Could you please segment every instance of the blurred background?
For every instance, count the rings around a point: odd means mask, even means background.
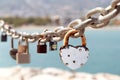
[[[106,7],[111,4],[111,0],[0,0],[0,19],[2,19],[7,23],[13,26],[14,26],[17,31],[25,31],[31,33],[36,32],[40,32],[44,31],[41,29],[45,29],[48,28],[51,30],[56,27],[61,26],[65,26],[70,22],[75,19],[78,18],[84,19],[85,14],[90,10],[97,7]],[[79,72],[98,73],[108,73],[120,75],[120,61],[119,63],[120,57],[120,35],[119,37],[120,31],[120,26],[119,28],[120,22],[120,15],[118,15],[118,16],[111,20],[111,21],[107,27],[108,28],[96,29],[86,29],[85,36],[86,34],[87,42],[87,47],[89,48],[90,52],[90,56],[87,64],[85,65],[81,68],[75,71]],[[18,64],[11,58],[9,54],[9,50],[11,49],[10,43],[11,37],[8,37],[8,41],[6,42],[0,42],[0,67],[3,68],[17,66],[37,68],[47,68],[52,67],[61,69],[66,70],[70,70],[65,66],[64,66],[60,60],[59,55],[59,49],[62,45],[63,41],[58,42],[58,50],[56,51],[49,51],[49,43],[47,43],[48,47],[47,54],[37,54],[36,49],[37,51],[37,42],[35,43],[31,43],[30,46],[31,63],[22,65]],[[71,39],[70,42],[71,44],[76,45],[81,44],[80,40],[78,39]],[[14,42],[16,48],[17,48],[18,42],[16,39]],[[32,26],[32,30],[28,28]]]
[[[52,24],[61,25],[59,24],[63,25],[66,24],[66,25],[72,20],[77,18],[81,18],[83,19],[86,13],[90,10],[97,7],[102,7],[104,8],[111,4],[111,0],[79,0],[74,1],[72,0],[59,0],[61,1],[55,0],[10,0],[12,1],[6,0],[0,0],[0,15],[1,19],[3,19],[8,22],[7,23],[17,26],[15,27],[27,24],[44,25],[49,24],[54,25]],[[116,23],[120,22],[116,18],[113,22],[117,21]]]

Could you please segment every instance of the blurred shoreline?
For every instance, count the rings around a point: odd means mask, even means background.
[[[25,68],[18,66],[14,66],[16,67],[6,68],[0,68],[0,80],[120,80],[120,76],[118,75],[111,74],[107,73],[99,73],[93,74],[82,72],[72,72],[59,69],[53,68],[37,69],[39,68],[31,68],[29,67]]]
[[[60,26],[52,26],[50,25],[46,26],[42,26],[30,25],[23,25],[23,26],[15,28],[15,29],[20,30],[43,30],[47,29],[52,30]]]
[[[15,29],[20,30],[45,30],[46,29],[54,31],[56,27],[57,28],[62,26],[56,26],[52,25],[54,26],[50,25],[43,26],[29,25],[23,25],[23,26],[15,28]],[[107,26],[106,26],[102,28],[97,28],[87,27],[86,30],[120,30],[120,26],[118,25],[109,25]]]

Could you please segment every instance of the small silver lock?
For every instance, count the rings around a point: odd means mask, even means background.
[[[26,37],[24,43],[25,41],[25,44],[21,44],[23,43],[23,39],[19,39],[18,52],[16,55],[16,60],[18,64],[26,64],[30,63],[30,57],[29,50],[29,46],[28,39]]]
[[[53,51],[57,50],[57,42],[55,41],[50,41],[49,44],[49,48],[52,52]]]

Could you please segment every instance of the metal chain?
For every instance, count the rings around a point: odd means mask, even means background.
[[[27,38],[29,42],[34,42],[40,39],[41,39],[42,42],[49,42],[50,40],[54,41],[58,41],[56,42],[63,40],[63,39],[65,35],[69,30],[74,29],[79,30],[79,33],[74,34],[72,37],[76,38],[83,34],[84,34],[85,28],[89,26],[93,28],[101,28],[107,25],[108,25],[108,24],[112,18],[113,18],[117,15],[119,14],[120,10],[120,0],[113,0],[110,5],[111,6],[105,7],[107,8],[98,7],[91,10],[85,15],[85,20],[82,21],[81,19],[77,19],[72,21],[72,22],[69,23],[67,27],[58,27],[52,31],[46,30],[44,32],[40,33],[34,33],[30,34],[25,32],[17,32],[14,28],[9,25],[5,24],[6,23],[2,20],[0,20],[0,27],[1,31],[6,32],[7,35],[12,37],[13,38],[17,39],[21,37],[21,36],[26,39]],[[95,15],[98,14],[98,16]]]

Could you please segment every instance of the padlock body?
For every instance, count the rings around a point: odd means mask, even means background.
[[[45,44],[42,45],[38,44],[37,47],[37,53],[47,53],[47,45]]]
[[[75,70],[83,66],[88,60],[89,55],[89,51],[87,47],[83,46],[75,46],[69,45],[67,46],[62,46],[60,49],[60,57],[63,63],[68,67],[73,70]]]
[[[49,49],[52,51],[57,50],[57,42],[55,41],[51,42],[53,41],[49,42]]]
[[[26,64],[30,63],[30,55],[27,53],[17,53],[16,56],[16,60],[18,64]]]
[[[1,42],[6,42],[7,40],[7,35],[5,34],[1,34]]]
[[[16,55],[18,51],[17,49],[11,49],[10,51],[10,55],[15,61],[16,59]]]

